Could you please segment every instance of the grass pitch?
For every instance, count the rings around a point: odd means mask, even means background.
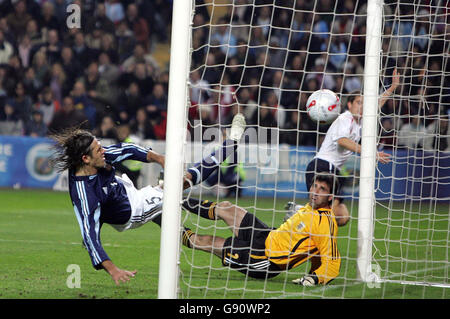
[[[160,239],[160,228],[151,222],[140,228],[120,233],[105,224],[102,231],[102,242],[106,251],[115,264],[124,269],[138,270],[137,276],[127,283],[117,286],[103,270],[96,271],[92,266],[87,251],[82,247],[79,227],[71,205],[68,193],[36,190],[9,190],[1,189],[0,194],[0,286],[0,299],[15,298],[40,299],[157,298]],[[308,263],[267,281],[251,279],[236,271],[223,267],[219,259],[207,253],[182,248],[180,263],[180,296],[184,298],[354,298],[450,298],[449,288],[396,283],[398,281],[444,283],[448,285],[449,271],[449,205],[399,203],[391,206],[378,205],[376,214],[374,258],[381,276],[392,281],[369,285],[356,281],[357,231],[357,202],[347,204],[352,211],[352,219],[347,225],[339,229],[338,243],[342,261],[340,276],[327,286],[307,288],[292,285],[290,281],[304,274],[310,268]],[[285,200],[243,198],[238,200],[238,205],[245,207],[270,226],[276,227],[282,223]],[[183,222],[202,233],[227,237],[231,234],[222,221],[215,222],[198,219],[196,215],[183,215]],[[78,265],[81,276],[81,288],[69,288],[71,265]]]

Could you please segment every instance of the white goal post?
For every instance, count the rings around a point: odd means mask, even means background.
[[[158,299],[173,299],[177,298],[179,251],[180,240],[181,202],[183,189],[184,165],[184,150],[186,142],[186,122],[187,110],[186,106],[187,86],[189,69],[190,29],[192,6],[191,0],[175,0],[173,6],[170,69],[169,75],[170,77],[168,103],[168,116],[166,138],[164,177],[164,198],[161,231],[160,260],[158,292]]]
[[[361,139],[361,159],[359,192],[358,237],[358,247],[357,272],[360,279],[364,281],[369,282],[373,280],[372,271],[372,246],[375,192],[375,177],[378,122],[378,91],[380,80],[380,60],[383,4],[383,0],[368,0],[366,24],[367,26],[365,64],[364,69],[364,80],[363,121]]]

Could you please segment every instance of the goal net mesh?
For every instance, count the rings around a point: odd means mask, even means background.
[[[304,177],[306,167],[319,148],[330,125],[320,125],[309,118],[306,112],[306,99],[317,89],[325,88],[336,92],[341,98],[343,113],[351,91],[363,91],[366,30],[367,1],[297,0],[196,0],[194,4],[191,39],[189,91],[188,140],[186,165],[196,162],[221,144],[234,114],[244,113],[247,123],[246,131],[239,145],[237,160],[225,163],[205,182],[192,188],[185,196],[237,205],[254,214],[270,227],[277,228],[283,223],[286,202],[292,201],[304,205],[308,200]],[[309,262],[267,280],[252,279],[233,269],[223,266],[220,258],[202,251],[185,247],[180,248],[179,298],[186,298],[361,298],[449,298],[447,289],[433,285],[448,285],[450,171],[449,102],[450,97],[449,48],[450,38],[449,1],[384,1],[383,10],[380,94],[391,86],[394,68],[400,73],[401,84],[379,111],[378,150],[392,154],[391,164],[377,164],[375,186],[375,213],[372,270],[382,281],[369,284],[358,282],[356,272],[357,240],[359,155],[352,156],[341,169],[341,174],[347,178],[344,188],[345,202],[351,215],[348,224],[338,228],[338,246],[342,260],[339,276],[327,286],[310,288],[294,285],[291,280],[301,277],[309,271]],[[195,233],[227,238],[233,235],[222,220],[207,220],[195,214],[183,211],[181,222]]]

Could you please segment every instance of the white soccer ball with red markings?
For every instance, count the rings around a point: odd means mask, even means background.
[[[327,124],[332,122],[339,116],[341,108],[340,100],[336,93],[330,90],[326,89],[321,89],[316,91],[311,94],[307,101],[306,108],[308,114],[311,119],[320,123],[321,124]]]

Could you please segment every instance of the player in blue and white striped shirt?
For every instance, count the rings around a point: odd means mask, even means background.
[[[133,184],[125,174],[120,177],[115,175],[114,164],[127,160],[135,160],[148,163],[157,163],[164,167],[164,156],[149,149],[128,143],[121,143],[104,148],[97,139],[88,131],[77,129],[73,129],[52,136],[56,143],[57,152],[54,161],[58,170],[63,171],[67,169],[69,174],[69,190],[71,199],[80,228],[84,244],[90,256],[92,264],[95,269],[105,269],[117,284],[127,281],[135,275],[136,271],[123,270],[114,265],[102,246],[100,235],[101,226],[105,223],[109,224],[118,231],[122,231],[138,227],[152,220],[159,224],[162,211],[163,190],[158,186],[147,186],[139,190],[135,188]],[[184,188],[200,183],[209,177],[219,164],[234,153],[245,128],[245,120],[241,114],[237,114],[234,118],[230,135],[221,148],[187,170],[185,177]]]

